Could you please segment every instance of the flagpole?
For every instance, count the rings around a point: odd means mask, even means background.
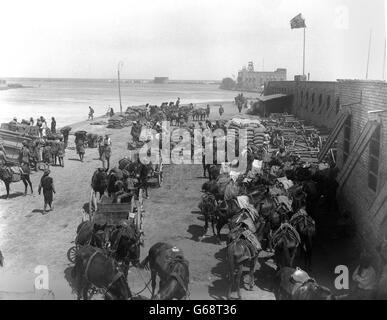
[[[385,80],[385,71],[386,55],[386,42],[387,38],[385,38],[384,50],[383,63],[383,69],[382,76],[382,80]]]
[[[305,75],[305,33],[306,27],[302,28],[304,29],[303,46],[303,75]]]
[[[366,75],[366,79],[368,79],[369,62],[370,58],[371,41],[372,37],[372,28],[370,31],[369,43],[368,52],[367,64]]]

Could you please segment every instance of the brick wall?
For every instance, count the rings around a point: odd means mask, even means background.
[[[280,93],[293,95],[292,112],[300,118],[309,121],[315,125],[332,129],[340,111],[349,110],[351,117],[350,151],[369,119],[374,119],[380,122],[382,127],[378,183],[376,193],[368,187],[369,151],[369,144],[366,148],[338,196],[340,206],[349,210],[355,219],[364,242],[374,247],[375,241],[387,233],[387,218],[383,220],[383,215],[376,220],[369,216],[369,210],[387,179],[387,130],[383,129],[387,127],[387,112],[369,115],[368,111],[377,110],[387,110],[387,84],[382,82],[353,80],[339,80],[335,82],[293,81],[269,82],[265,87],[265,95]],[[343,165],[343,147],[344,133],[342,129],[338,137],[338,147],[337,162],[340,169]],[[387,202],[382,209],[387,213]]]

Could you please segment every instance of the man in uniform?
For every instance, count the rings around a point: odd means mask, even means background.
[[[63,141],[63,137],[59,137],[59,148],[58,152],[59,164],[61,167],[64,167],[64,160],[65,150],[65,146]]]
[[[224,109],[223,109],[222,105],[220,105],[219,110],[219,114],[222,118],[222,114],[224,113]]]
[[[24,140],[22,143],[23,147],[21,149],[19,153],[19,161],[20,165],[25,172],[27,173],[29,172],[30,164],[31,154],[28,147],[27,141]]]
[[[47,209],[47,204],[49,206],[51,211],[53,209],[52,206],[53,196],[56,192],[54,187],[53,178],[49,176],[50,172],[50,170],[45,170],[40,182],[39,189],[38,188],[39,195],[41,194],[41,190],[43,189],[44,203],[44,210],[45,214],[47,212],[46,207]]]
[[[103,164],[103,168],[107,170],[108,170],[110,166],[111,148],[111,141],[108,135],[105,135],[105,136],[102,143],[103,147],[102,157],[101,157]],[[106,166],[105,164],[106,162]]]

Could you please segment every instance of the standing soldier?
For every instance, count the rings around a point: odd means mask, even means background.
[[[99,160],[103,161],[102,160],[102,156],[104,148],[103,143],[103,136],[98,136],[97,142],[98,146],[99,156]]]
[[[224,109],[223,109],[222,105],[220,105],[219,110],[219,114],[222,118],[222,114],[224,113]]]
[[[176,107],[179,107],[180,101],[180,99],[179,96],[176,102]]]
[[[207,104],[206,110],[206,114],[207,120],[209,118],[210,112],[210,106],[211,105]]]
[[[56,193],[52,177],[49,176],[50,172],[50,170],[46,169],[48,170],[45,170],[43,175],[41,179],[38,191],[39,195],[41,194],[41,190],[43,189],[44,203],[44,213],[48,212],[47,211],[46,209],[48,204],[48,207],[49,205],[51,211],[53,209],[52,205],[53,199],[53,194],[55,194]]]
[[[93,120],[94,110],[90,105],[89,108],[88,120]]]
[[[21,149],[19,153],[19,162],[22,169],[25,173],[29,173],[30,167],[30,161],[31,156],[27,143],[28,142],[24,140],[22,143],[23,147]]]
[[[102,156],[103,168],[107,170],[109,169],[110,165],[111,147],[111,141],[108,135],[106,134],[103,141],[103,151]],[[107,165],[104,164],[106,163]]]
[[[59,137],[59,146],[58,151],[59,165],[62,167],[64,167],[64,160],[65,150],[65,146],[63,140],[63,136]]]
[[[51,133],[54,134],[56,133],[56,121],[54,117],[52,117],[51,126]]]

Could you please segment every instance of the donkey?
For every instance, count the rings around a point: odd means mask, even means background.
[[[1,166],[0,169],[0,178],[4,183],[6,187],[6,199],[10,198],[9,197],[10,189],[10,184],[16,182],[22,181],[23,182],[25,187],[25,191],[24,195],[27,195],[27,191],[28,185],[30,186],[31,194],[33,194],[32,181],[31,183],[30,176],[30,169],[28,165],[24,165],[23,167],[17,167],[19,171],[17,174],[12,173],[10,168],[5,166]]]

